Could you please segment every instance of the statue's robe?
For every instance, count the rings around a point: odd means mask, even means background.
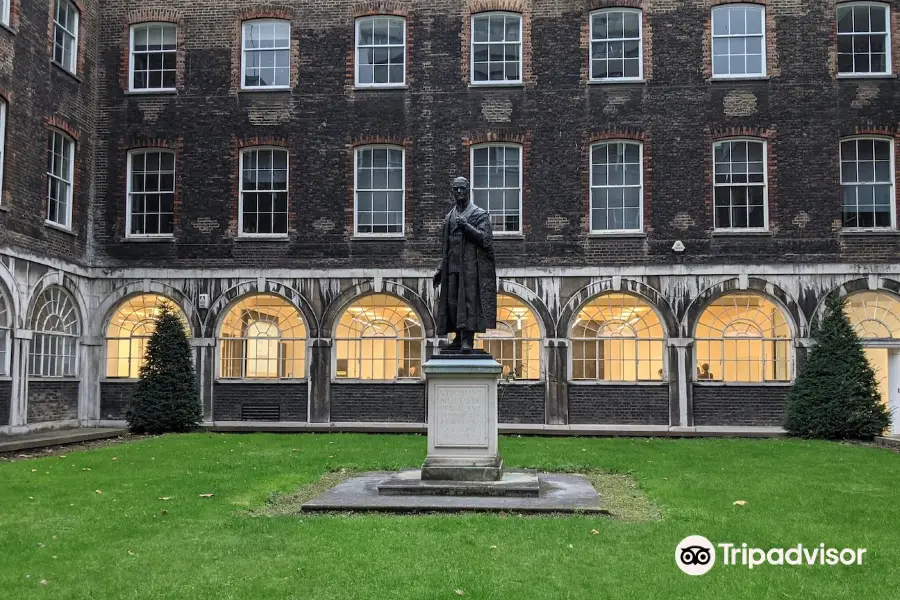
[[[455,206],[446,216],[443,225],[441,262],[439,268],[441,284],[436,326],[438,335],[445,335],[452,331],[465,330],[483,332],[496,326],[496,301],[497,291],[492,229],[488,213],[470,202],[462,215],[474,229],[467,234],[456,227],[457,211]]]

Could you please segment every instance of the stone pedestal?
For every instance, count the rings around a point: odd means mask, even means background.
[[[421,471],[421,481],[497,481],[503,478],[502,460],[498,452],[497,417],[497,382],[502,366],[487,354],[438,354],[423,365],[428,388],[428,453]]]

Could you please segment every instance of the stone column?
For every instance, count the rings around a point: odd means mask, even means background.
[[[198,390],[203,410],[203,420],[210,423],[213,419],[212,405],[213,399],[213,383],[216,375],[215,338],[190,338],[198,384]]]
[[[92,425],[100,418],[101,398],[100,379],[105,376],[105,365],[103,361],[103,350],[104,338],[85,336],[79,342],[79,378],[78,420],[81,426]]]
[[[330,391],[332,340],[323,338],[309,340],[308,349],[309,370],[308,381],[309,406],[308,423],[327,423],[331,421],[330,410]]]
[[[545,395],[545,423],[559,425],[568,425],[568,356],[569,348],[567,339],[548,339],[544,341],[545,347],[545,378],[546,382]]]
[[[27,425],[28,366],[28,358],[30,350],[30,344],[32,337],[32,331],[24,329],[14,329],[11,331],[12,337],[11,351],[12,351],[10,370],[11,378],[11,384],[10,428]]]
[[[693,375],[692,363],[692,354],[693,338],[668,338],[668,354],[670,406],[670,425],[680,427],[693,427],[692,391]]]

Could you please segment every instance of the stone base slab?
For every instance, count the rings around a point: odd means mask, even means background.
[[[302,505],[302,512],[323,511],[329,512],[352,511],[373,511],[403,513],[453,512],[470,511],[487,512],[552,513],[574,513],[609,514],[594,488],[586,478],[580,475],[541,473],[534,474],[541,480],[541,488],[539,497],[455,496],[411,495],[380,495],[378,488],[381,483],[400,474],[396,472],[370,472],[349,479]]]
[[[503,460],[498,456],[488,456],[480,459],[443,457],[439,458],[427,457],[421,471],[421,480],[472,482],[488,482],[499,481],[503,476]]]
[[[524,472],[505,473],[501,479],[494,481],[432,481],[424,479],[422,470],[411,470],[402,472],[379,483],[377,487],[380,495],[414,495],[437,496],[491,496],[514,497],[539,497],[540,483],[537,474]]]

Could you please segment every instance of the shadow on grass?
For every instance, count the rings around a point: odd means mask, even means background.
[[[594,470],[583,470],[579,473],[587,478],[597,491],[604,507],[609,513],[606,518],[627,522],[639,522],[660,521],[664,515],[662,509],[651,501],[633,478],[625,474]],[[301,515],[302,505],[359,473],[343,469],[339,471],[325,473],[318,481],[303,486],[293,493],[285,493],[277,492],[270,495],[264,505],[240,511],[240,515],[252,517],[289,517]],[[521,514],[529,518],[551,518],[573,516],[570,514]],[[333,513],[342,515],[363,514],[372,514],[369,510],[357,513],[349,512]],[[327,513],[306,513],[308,517]],[[454,513],[440,513],[444,516],[453,516]],[[379,513],[387,517],[393,513]]]

